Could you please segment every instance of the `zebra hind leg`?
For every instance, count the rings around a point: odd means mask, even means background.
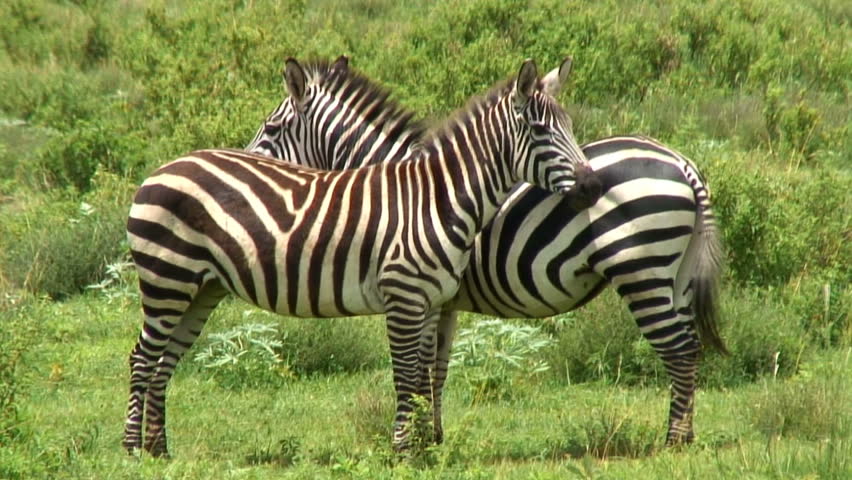
[[[210,282],[198,293],[174,330],[163,353],[158,362],[146,394],[145,403],[146,407],[145,416],[146,423],[144,449],[155,457],[168,457],[166,426],[166,389],[179,361],[198,338],[210,314],[227,293],[219,282]]]
[[[175,325],[179,322],[183,311],[171,310],[158,313],[143,303],[143,309],[146,315],[144,324],[136,344],[129,355],[130,377],[130,389],[125,427],[124,438],[122,444],[129,454],[136,454],[142,446],[142,432],[143,414],[145,407],[145,401],[153,374],[158,362],[164,351]]]
[[[670,446],[692,442],[694,438],[693,425],[693,413],[697,371],[701,348],[701,343],[693,327],[694,318],[687,307],[676,310],[672,307],[671,287],[660,290],[645,291],[640,294],[626,295],[624,299],[645,339],[650,343],[661,360],[671,380],[671,396],[666,445]]]
[[[144,338],[144,331],[139,337],[135,346],[129,355],[130,379],[130,388],[123,441],[121,445],[131,454],[136,454],[142,446],[142,429],[144,401],[151,375],[154,368],[154,360],[148,361],[148,355],[149,349],[143,349],[143,344],[147,343]]]
[[[643,331],[644,336],[650,343],[663,363],[671,381],[670,394],[671,395],[666,443],[667,447],[682,444],[692,443],[694,439],[693,422],[694,400],[698,365],[701,347],[697,336],[689,323],[681,321],[672,325],[666,326],[654,331]],[[660,338],[661,334],[665,335],[664,339]]]
[[[671,388],[671,397],[666,446],[670,447],[683,444],[691,444],[694,440],[693,420],[694,406],[694,400],[698,362],[700,355],[699,351],[694,351],[678,354],[664,354],[660,356],[672,381]]]

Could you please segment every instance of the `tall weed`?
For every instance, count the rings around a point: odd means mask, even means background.
[[[271,324],[257,323],[246,323],[224,332],[211,334],[206,341],[206,346],[194,356],[195,361],[201,363],[204,368],[212,372],[213,377],[225,388],[239,389],[245,387],[274,386],[294,376],[281,356],[281,341],[276,339],[278,330]]]

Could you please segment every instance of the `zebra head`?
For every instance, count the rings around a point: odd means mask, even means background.
[[[536,64],[530,59],[523,63],[514,86],[514,111],[519,127],[516,132],[516,174],[521,180],[540,186],[557,193],[570,194],[572,206],[577,209],[584,209],[595,203],[601,195],[601,184],[589,165],[587,159],[574,138],[571,119],[555,99],[569,75],[572,60],[568,57],[555,69],[539,81]]]
[[[316,118],[310,114],[318,110],[315,104],[322,101],[317,85],[323,76],[327,76],[335,72],[345,72],[348,68],[348,57],[340,56],[333,64],[305,70],[294,58],[288,58],[285,62],[283,76],[288,95],[270,115],[259,129],[251,143],[246,147],[247,151],[262,154],[288,162],[319,167],[309,160],[317,157],[316,150],[324,146],[311,133],[316,130]]]
[[[290,163],[328,170],[340,170],[402,159],[417,145],[423,135],[424,127],[414,119],[414,114],[399,107],[382,87],[358,72],[349,69],[347,56],[341,56],[333,62],[314,61],[301,64],[291,57],[286,61],[283,76],[288,95],[268,117],[245,150],[265,155]]]

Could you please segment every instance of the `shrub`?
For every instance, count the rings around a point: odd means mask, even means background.
[[[201,363],[203,367],[212,371],[213,376],[223,387],[238,389],[244,387],[252,387],[276,385],[293,376],[289,368],[280,355],[281,341],[277,339],[277,329],[271,324],[250,323],[241,325],[222,333],[210,334],[206,347],[195,355],[195,360]]]
[[[388,366],[390,357],[384,321],[380,316],[360,318],[308,319],[290,318],[282,319],[279,324],[282,357],[297,375],[305,375],[350,372]]]
[[[852,393],[848,379],[844,373],[848,372],[849,362],[848,357],[838,369],[830,370],[815,362],[803,365],[801,374],[785,381],[767,381],[757,400],[751,407],[751,413],[754,424],[759,431],[770,437],[797,437],[812,440],[826,440],[847,437],[852,425],[852,417],[847,410],[838,406],[849,405],[852,400]]]
[[[555,343],[545,351],[546,361],[553,367],[551,377],[560,382],[575,383],[598,380],[614,383],[638,384],[664,382],[668,381],[666,374],[654,351],[639,333],[634,321],[613,290],[609,289],[578,311],[560,315],[560,325],[556,333]]]
[[[472,402],[509,398],[519,382],[528,381],[549,369],[549,365],[543,360],[537,357],[538,352],[551,345],[554,341],[538,327],[510,323],[499,319],[477,320],[471,327],[459,329],[453,347],[450,369],[453,368],[457,379],[467,384],[471,390]]]
[[[24,386],[24,380],[20,374],[22,358],[44,334],[38,330],[38,324],[32,320],[34,311],[42,301],[24,295],[6,292],[0,300],[0,322],[3,326],[0,330],[0,449],[5,448],[23,433],[21,429],[22,421],[19,410],[20,394]]]
[[[842,347],[852,345],[852,285],[835,271],[807,274],[803,273],[794,281],[792,286],[779,294],[778,298],[799,321],[801,328],[807,333],[812,345],[822,348]]]
[[[276,445],[255,446],[254,452],[247,456],[247,463],[251,465],[266,464],[271,464],[280,467],[288,467],[294,465],[301,456],[301,442],[297,437],[288,436],[278,441]]]
[[[812,341],[792,311],[779,305],[771,293],[743,290],[734,292],[731,288],[722,294],[722,315],[724,319],[721,335],[725,340],[732,355],[724,356],[709,353],[702,358],[699,371],[699,383],[706,387],[731,387],[766,377],[786,378],[796,373],[802,362],[808,358],[812,351]]]
[[[844,174],[835,174],[829,169],[793,173],[774,165],[771,160],[755,153],[748,157],[718,152],[709,168],[705,169],[713,190],[714,208],[724,235],[724,242],[728,250],[728,268],[736,281],[756,285],[782,285],[807,268],[811,271],[828,270],[848,277],[852,252],[845,238],[849,220],[847,192],[852,188],[852,177]]]
[[[363,439],[380,438],[383,444],[392,434],[392,423],[396,410],[396,404],[389,392],[394,389],[390,381],[391,376],[387,370],[378,370],[371,378],[367,386],[357,390],[347,409],[347,416],[354,427],[358,437]]]
[[[124,226],[130,196],[134,187],[122,178],[105,173],[96,175],[95,182],[100,187],[88,194],[80,197],[53,192],[46,195],[35,195],[30,199],[21,201],[18,209],[0,213],[5,219],[0,225],[0,269],[12,286],[46,294],[58,298],[79,292],[86,286],[97,282],[108,264],[120,256],[123,251]]]
[[[725,357],[708,351],[699,361],[699,386],[716,388],[735,386],[768,376],[788,377],[796,372],[800,363],[808,357],[813,348],[814,341],[793,309],[779,304],[777,295],[772,292],[736,289],[732,284],[721,290],[721,334],[732,354]],[[639,333],[635,323],[613,291],[604,291],[601,296],[578,311],[562,315],[555,331],[555,342],[545,353],[546,360],[552,367],[551,378],[559,382],[576,383],[601,380],[610,383],[631,385],[635,384],[668,385],[670,381],[661,361],[649,343]]]
[[[436,460],[434,440],[434,425],[431,405],[430,401],[420,395],[415,395],[412,400],[413,406],[413,411],[409,415],[408,421],[403,429],[407,433],[405,454],[415,465],[428,466],[434,465]]]
[[[110,56],[112,48],[111,39],[107,24],[100,16],[96,16],[93,20],[93,24],[87,32],[85,42],[82,48],[84,55],[81,61],[81,66],[89,68],[93,67],[103,62]]]
[[[577,458],[589,455],[602,459],[617,457],[635,458],[649,455],[655,450],[655,443],[659,428],[647,421],[638,419],[632,408],[609,405],[597,408],[577,424],[569,424],[562,426],[562,439],[548,447],[555,456],[569,455]]]

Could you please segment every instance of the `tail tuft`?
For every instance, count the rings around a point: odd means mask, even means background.
[[[712,348],[725,355],[730,353],[719,333],[719,300],[718,291],[723,262],[723,253],[719,236],[719,232],[714,222],[713,215],[705,199],[705,204],[699,207],[700,216],[697,220],[697,257],[692,279],[693,295],[692,303],[697,330],[702,344],[705,348]]]

